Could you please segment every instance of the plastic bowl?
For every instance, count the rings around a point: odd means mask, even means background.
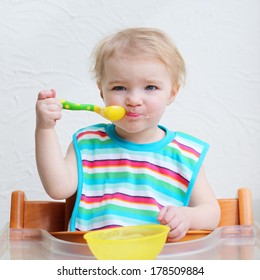
[[[162,249],[166,241],[168,233],[170,229],[168,226],[156,224],[148,224],[150,225],[145,225],[121,227],[101,230],[97,230],[86,233],[83,237],[86,241],[93,255],[99,260],[150,260],[155,259]]]

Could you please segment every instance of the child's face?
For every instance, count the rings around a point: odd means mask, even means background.
[[[105,63],[104,68],[104,76],[99,87],[101,94],[106,106],[115,105],[120,105],[126,109],[126,116],[121,120],[115,122],[117,133],[122,137],[130,141],[142,143],[152,142],[160,140],[163,136],[162,131],[158,128],[158,124],[165,110],[166,106],[173,101],[177,93],[177,88],[173,84],[170,74],[166,66],[158,60],[150,58],[145,58],[138,56],[133,58],[123,54],[110,57]]]

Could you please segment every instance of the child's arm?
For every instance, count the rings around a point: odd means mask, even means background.
[[[59,142],[54,128],[57,120],[61,119],[61,113],[62,107],[60,103],[56,98],[56,94],[55,90],[51,90],[47,91],[40,91],[36,105],[36,117],[37,115],[36,124],[35,138],[36,150],[36,162],[40,178],[45,189],[49,196],[55,199],[64,199],[74,194],[77,186],[77,167],[75,154],[72,143],[69,148],[66,157],[63,157]]]
[[[161,223],[170,226],[171,230],[168,236],[172,241],[177,241],[184,237],[189,229],[200,229],[211,230],[217,227],[219,222],[220,216],[220,210],[219,205],[210,187],[208,182],[203,168],[202,168],[198,175],[191,197],[190,202],[188,207],[181,207],[169,206],[162,208],[158,215],[158,219]]]

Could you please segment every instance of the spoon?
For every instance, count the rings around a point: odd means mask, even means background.
[[[125,110],[123,107],[115,105],[111,106],[106,106],[108,107],[101,108],[98,106],[91,104],[81,104],[70,102],[66,100],[60,100],[60,101],[62,105],[63,109],[70,110],[82,110],[91,111],[96,113],[111,121],[116,121],[122,119],[125,115]]]

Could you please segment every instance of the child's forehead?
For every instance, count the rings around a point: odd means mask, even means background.
[[[149,62],[147,61],[156,62],[154,61],[160,62],[160,61],[156,55],[153,55],[138,51],[132,52],[134,51],[123,50],[119,50],[114,52],[104,60],[107,61],[105,60],[124,61],[144,61]]]
[[[158,60],[153,58],[148,58],[137,56],[139,57],[116,56],[111,57],[105,62],[104,67],[103,76],[107,81],[111,80],[119,82],[125,81],[133,79],[141,81],[153,81],[163,76],[165,78],[171,76],[168,69],[165,64]]]

